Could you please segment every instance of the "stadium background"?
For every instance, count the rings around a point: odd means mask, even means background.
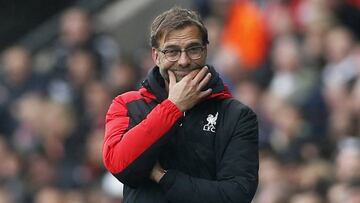
[[[360,0],[165,0],[70,0],[56,1],[34,0],[25,2],[18,0],[0,2],[0,186],[0,203],[24,202],[33,203],[108,203],[121,202],[121,185],[104,170],[101,158],[102,139],[104,128],[104,116],[112,98],[120,93],[137,88],[140,82],[152,66],[148,43],[149,25],[154,16],[174,5],[193,8],[202,15],[209,30],[210,44],[208,48],[209,63],[214,64],[230,88],[234,96],[254,109],[258,115],[260,127],[260,184],[253,203],[344,203],[360,203]]]

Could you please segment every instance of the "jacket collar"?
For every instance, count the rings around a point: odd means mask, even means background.
[[[142,83],[142,86],[154,95],[157,101],[160,102],[164,100],[168,97],[168,94],[165,87],[165,82],[159,71],[159,67],[155,66],[149,73],[146,78]],[[230,98],[231,94],[228,89],[223,83],[221,78],[220,78],[218,73],[215,71],[214,67],[207,65],[209,67],[209,71],[212,75],[212,76],[208,84],[205,89],[212,88],[213,91],[209,98]]]

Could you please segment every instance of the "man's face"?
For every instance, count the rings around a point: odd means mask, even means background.
[[[201,57],[197,59],[192,59],[183,51],[182,51],[178,60],[174,61],[169,61],[165,54],[159,50],[165,50],[169,51],[176,50],[182,50],[194,48],[203,46],[203,43],[201,33],[197,26],[191,25],[183,28],[174,30],[170,32],[159,40],[159,49],[152,48],[152,57],[156,65],[160,68],[160,72],[163,78],[167,81],[169,81],[168,70],[173,71],[176,77],[177,82],[179,81],[193,70],[197,69],[201,69],[205,64],[206,56],[207,52],[206,45],[201,53]]]

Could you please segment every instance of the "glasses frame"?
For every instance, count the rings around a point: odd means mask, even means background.
[[[167,56],[167,54],[170,49],[165,49],[167,48],[160,50],[162,49],[158,49],[159,52],[163,53],[166,59],[171,62],[175,62],[179,60],[181,56],[182,53],[185,52],[186,56],[192,60],[196,60],[201,58],[202,56],[203,58],[203,53],[206,47],[203,45],[200,45],[196,46],[192,46],[187,48],[179,49],[172,49],[170,50],[178,51],[178,53],[176,57],[176,59],[171,59],[171,57]],[[201,51],[199,57],[195,57],[195,58],[190,57],[188,53],[189,51],[190,50],[195,48],[201,48]]]

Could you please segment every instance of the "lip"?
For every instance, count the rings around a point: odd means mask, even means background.
[[[191,71],[185,71],[178,70],[174,71],[175,75],[180,76],[184,76],[188,75]]]

